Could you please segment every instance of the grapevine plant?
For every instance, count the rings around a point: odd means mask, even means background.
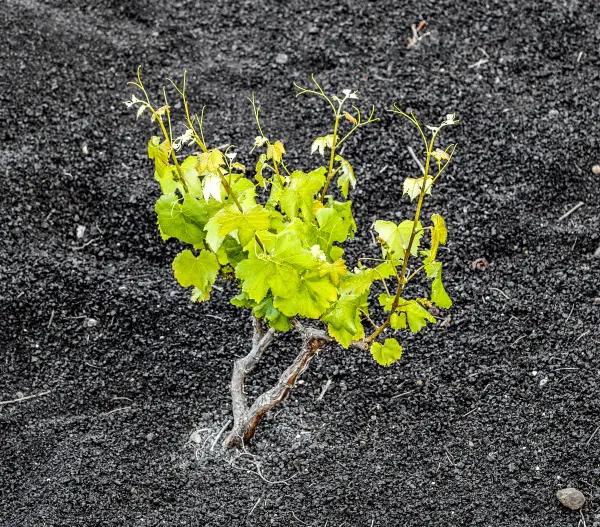
[[[180,98],[184,124],[181,134],[174,136],[173,112],[164,89],[160,107],[152,102],[138,72],[131,98],[126,104],[137,109],[137,117],[147,114],[159,133],[148,141],[148,156],[154,163],[154,176],[162,190],[155,207],[159,230],[163,240],[177,239],[185,248],[175,256],[172,265],[174,276],[181,286],[192,289],[192,302],[207,301],[218,277],[236,282],[239,293],[230,300],[233,305],[251,312],[254,326],[252,345],[248,354],[234,361],[231,383],[233,426],[223,443],[227,446],[241,446],[252,438],[264,414],[285,399],[316,353],[332,340],[343,347],[369,351],[378,365],[389,366],[400,359],[404,350],[394,335],[401,330],[416,333],[436,321],[437,309],[448,309],[452,303],[442,283],[442,263],[437,259],[440,246],[446,243],[447,231],[443,216],[433,213],[425,220],[422,207],[450,163],[456,146],[438,147],[441,129],[459,122],[450,113],[439,126],[422,126],[414,113],[406,113],[394,104],[392,113],[407,119],[417,130],[424,151],[420,175],[404,179],[403,192],[415,205],[412,217],[399,223],[381,219],[373,225],[381,252],[381,258],[360,258],[354,269],[347,265],[343,245],[357,230],[349,195],[357,183],[355,171],[340,149],[360,128],[378,122],[373,106],[367,114],[353,103],[358,97],[355,91],[343,90],[341,95],[328,94],[313,76],[308,86],[295,85],[298,96],[312,96],[322,100],[330,112],[330,129],[312,142],[311,152],[323,160],[308,171],[289,166],[283,142],[266,135],[260,117],[260,108],[254,97],[249,98],[258,130],[253,149],[259,156],[251,170],[239,161],[232,146],[216,147],[207,144],[203,130],[204,112],[193,114],[188,103],[185,74],[181,85],[170,81]],[[275,384],[249,404],[244,391],[245,380],[269,346],[277,332],[298,331],[303,341],[300,351]],[[421,276],[430,281],[426,296],[409,294],[407,286]]]

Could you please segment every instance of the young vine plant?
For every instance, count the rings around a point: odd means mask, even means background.
[[[184,246],[171,263],[175,278],[182,287],[192,289],[191,298],[195,303],[208,300],[219,276],[237,282],[239,293],[230,300],[233,305],[251,311],[255,321],[255,333],[251,353],[236,362],[231,384],[235,426],[225,442],[230,445],[248,442],[264,413],[283,400],[316,351],[332,339],[344,348],[367,349],[378,364],[388,367],[400,359],[404,351],[396,335],[405,330],[415,333],[436,322],[436,310],[451,308],[452,302],[443,285],[439,248],[448,241],[444,218],[436,212],[424,219],[423,206],[452,160],[456,145],[438,146],[442,130],[459,122],[451,113],[437,126],[423,126],[413,112],[407,114],[395,104],[390,111],[413,124],[423,145],[419,176],[405,178],[402,191],[413,204],[412,215],[399,223],[381,218],[372,225],[381,251],[381,258],[361,258],[353,269],[345,262],[344,242],[354,237],[357,227],[352,211],[351,191],[357,186],[357,176],[350,161],[342,153],[342,146],[363,127],[377,123],[374,106],[366,113],[356,106],[357,92],[345,89],[340,95],[328,94],[313,75],[308,86],[295,85],[298,95],[320,98],[329,113],[329,130],[312,142],[311,152],[320,160],[309,170],[293,168],[288,163],[284,143],[265,132],[255,96],[249,98],[257,130],[252,150],[259,154],[251,170],[239,161],[233,146],[215,147],[207,143],[203,130],[204,112],[193,114],[188,101],[185,73],[181,84],[170,81],[181,103],[183,126],[179,135],[173,134],[176,127],[164,87],[160,104],[152,102],[138,71],[136,80],[130,84],[135,91],[125,104],[136,109],[138,118],[147,116],[158,133],[148,140],[148,156],[154,163],[154,176],[162,191],[155,206],[159,231],[164,241],[174,238]],[[244,377],[256,364],[275,333],[297,328],[303,337],[303,350],[274,388],[262,394],[250,408],[243,392]],[[408,285],[423,277],[431,283],[423,293],[409,295]],[[371,295],[372,288],[384,292]]]

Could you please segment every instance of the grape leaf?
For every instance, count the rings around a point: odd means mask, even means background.
[[[194,155],[190,155],[181,163],[179,169],[187,187],[188,192],[195,197],[199,197],[203,195],[203,191],[202,184],[199,178],[198,163],[198,158]]]
[[[327,324],[329,334],[339,342],[344,348],[348,348],[352,342],[362,339],[365,335],[360,316],[360,309],[364,307],[366,310],[366,295],[356,294],[344,294],[336,301],[328,312],[320,318]]]
[[[269,326],[278,331],[285,332],[291,328],[291,323],[289,318],[282,314],[279,310],[274,307],[272,297],[267,296],[264,300],[256,305],[253,309],[253,314],[258,318],[263,318],[268,322]]]
[[[222,202],[224,190],[222,186],[221,176],[217,174],[209,174],[204,175],[203,182],[203,196],[205,201],[209,201],[212,196],[217,202]]]
[[[279,141],[274,141],[276,142],[268,145],[266,155],[267,159],[272,159],[276,163],[281,163],[283,155],[285,152],[284,144]]]
[[[266,154],[262,153],[259,157],[256,163],[255,170],[255,178],[258,184],[262,188],[266,188],[266,180],[263,175],[264,170],[266,162]]]
[[[157,217],[159,229],[163,240],[167,240],[172,237],[179,239],[182,243],[201,244],[205,237],[204,227],[210,215],[215,209],[205,202],[201,202],[190,195],[186,195],[181,202],[175,193],[161,196],[156,203],[155,210]]]
[[[440,243],[441,245],[445,244],[447,240],[447,231],[446,227],[445,222],[442,216],[438,214],[432,214],[431,218],[433,225],[431,237],[431,246],[428,258],[430,260],[435,260]]]
[[[169,147],[166,141],[161,142],[159,137],[153,136],[148,143],[148,155],[149,159],[154,160],[155,166],[155,170],[154,175],[155,179],[159,184],[163,194],[170,194],[179,189],[180,193],[183,189],[181,183],[177,181],[176,171],[174,166],[169,164]]]
[[[295,237],[287,233],[278,235],[273,246],[262,253],[258,248],[249,251],[248,259],[241,262],[235,268],[236,275],[242,282],[242,289],[252,300],[259,302],[263,300],[269,290],[277,297],[283,297],[295,295],[300,285],[300,272],[314,267],[317,263],[309,250],[303,248],[300,241]],[[287,312],[275,304],[275,306],[289,316]]]
[[[219,270],[219,266],[216,256],[211,252],[207,250],[202,250],[198,256],[194,255],[191,250],[187,249],[176,255],[172,265],[175,278],[182,287],[194,287],[194,301],[207,300]]]
[[[397,361],[402,357],[403,349],[396,339],[392,338],[386,338],[383,344],[377,342],[373,342],[370,349],[372,355],[375,361],[381,366],[388,367]]]
[[[416,333],[426,326],[427,322],[434,323],[436,322],[435,317],[424,308],[415,300],[401,300],[397,308],[397,312],[400,314],[405,313],[410,331]]]
[[[198,160],[197,169],[201,176],[206,174],[219,175],[222,173],[221,167],[225,166],[225,160],[222,152],[217,149],[212,149],[206,152],[199,153],[197,157]]]
[[[356,179],[353,167],[346,159],[339,155],[336,155],[335,159],[340,163],[340,174],[337,179],[337,184],[341,191],[342,195],[346,198],[348,197],[349,187],[355,188],[356,184]]]
[[[302,277],[298,288],[296,292],[285,297],[280,297],[276,296],[274,300],[274,306],[287,316],[292,317],[298,315],[308,318],[317,319],[326,311],[337,298],[337,288],[326,278],[321,277],[316,273],[307,273]]]
[[[300,171],[294,171],[288,178],[288,182],[282,191],[279,200],[282,211],[291,219],[296,218],[299,209],[306,221],[311,221],[313,217],[313,205],[314,197],[322,187],[325,181],[325,167],[320,167],[308,173]]]
[[[205,227],[207,234],[206,240],[210,248],[216,252],[221,245],[225,237],[230,234],[234,234],[237,238],[243,247],[251,241],[257,231],[267,230],[269,228],[270,216],[269,211],[258,205],[242,212],[235,206],[231,205],[219,210],[207,223]]]
[[[333,259],[333,255],[330,252],[333,243],[346,241],[348,238],[352,238],[356,229],[356,224],[351,211],[351,202],[349,201],[343,203],[334,201],[330,206],[319,208],[316,213],[316,217],[319,228],[317,234],[319,243],[325,252]]]
[[[324,156],[325,148],[332,148],[333,142],[333,134],[328,134],[328,135],[317,137],[313,142],[311,146],[311,154],[312,154],[318,151],[320,155]]]
[[[411,220],[404,220],[398,225],[390,221],[379,220],[375,222],[374,227],[379,236],[382,246],[384,256],[390,255],[392,258],[402,260],[409,245],[414,222]],[[410,252],[413,257],[417,255],[420,242],[423,232],[421,223],[417,222],[413,241]]]
[[[403,194],[407,194],[411,201],[418,197],[420,195],[423,185],[424,177],[414,178],[409,177],[405,179],[403,186]],[[431,190],[433,182],[433,178],[430,176],[428,176],[427,181],[425,194],[431,194]]]
[[[449,309],[452,305],[452,301],[445,289],[442,280],[442,275],[441,270],[435,278],[432,283],[431,290],[431,300],[434,304],[440,308],[445,309]]]
[[[395,267],[389,262],[384,262],[375,268],[355,269],[352,273],[348,273],[342,277],[340,288],[340,293],[346,293],[361,294],[369,291],[373,282],[387,278],[396,274]]]

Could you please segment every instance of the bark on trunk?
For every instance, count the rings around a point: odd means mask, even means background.
[[[231,386],[232,404],[234,423],[232,429],[225,439],[224,446],[229,447],[238,447],[248,443],[254,435],[257,427],[267,412],[285,400],[301,375],[308,367],[312,359],[330,338],[325,332],[317,329],[304,327],[298,324],[296,326],[302,337],[302,348],[292,363],[280,376],[276,384],[257,398],[249,408],[244,390],[246,376],[256,365],[273,339],[273,330],[264,333],[259,322],[254,319],[254,333],[252,350],[245,356],[235,361],[232,375]]]

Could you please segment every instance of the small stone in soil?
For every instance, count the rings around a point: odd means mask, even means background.
[[[556,492],[557,499],[558,498],[562,505],[572,510],[579,510],[583,506],[585,502],[585,498],[583,494],[578,489],[572,488],[566,488],[560,489]]]
[[[600,175],[600,164],[597,164],[592,166],[592,170],[593,174],[598,175]]]
[[[288,55],[284,53],[280,53],[276,55],[275,60],[276,63],[282,65],[287,63],[289,59],[288,60]]]

